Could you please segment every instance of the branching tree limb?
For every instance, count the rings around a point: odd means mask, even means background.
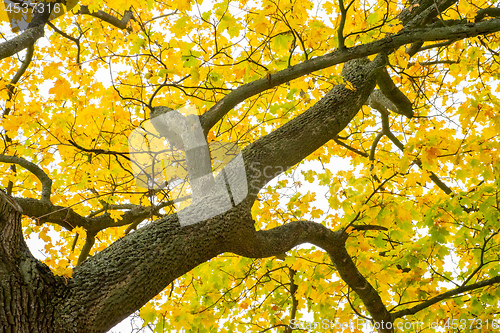
[[[14,156],[0,155],[0,162],[9,163],[13,163],[18,165],[26,169],[32,173],[41,181],[42,187],[41,202],[46,203],[50,203],[50,197],[51,193],[52,181],[48,175],[37,165],[22,158]]]
[[[294,165],[333,138],[346,126],[359,110],[373,90],[378,74],[385,64],[385,56],[378,56],[371,62],[361,59],[345,64],[342,76],[353,85],[354,89],[349,89],[342,85],[335,86],[320,100],[302,114],[288,122],[280,128],[256,141],[242,151],[247,169],[247,179],[251,189],[251,195],[255,196],[264,185],[278,174]],[[273,172],[264,172],[264,167]]]
[[[384,96],[392,102],[394,106],[390,110],[394,112],[405,116],[411,119],[413,116],[413,110],[411,101],[398,89],[392,80],[386,69],[381,71],[380,75],[377,80],[377,84],[378,84]]]
[[[24,32],[10,40],[7,41],[0,44],[0,59],[6,58],[11,56],[31,46],[40,38],[44,35],[44,25],[39,25],[25,30]]]
[[[44,36],[44,27],[48,22],[50,14],[50,6],[44,6],[45,10],[41,12],[35,11],[36,15],[29,24],[28,28],[19,35],[7,41],[0,44],[0,59],[9,57],[33,45],[40,38]],[[120,29],[126,29],[128,22],[133,19],[133,15],[130,10],[126,10],[122,18],[120,19],[101,10],[92,13],[88,8],[88,6],[81,6],[80,9],[79,14],[84,14],[93,16],[102,20]]]
[[[317,57],[278,72],[267,77],[244,85],[236,89],[227,95],[201,116],[201,120],[203,128],[206,133],[228,112],[237,105],[250,97],[294,79],[313,72],[322,69],[357,58],[360,58],[379,53],[383,51],[390,52],[404,45],[419,42],[437,41],[449,39],[460,39],[500,31],[500,19],[494,19],[477,23],[467,23],[454,26],[438,28],[428,28],[404,29],[395,35],[389,36],[377,41],[357,46],[347,49],[337,50],[326,55]]]
[[[319,247],[327,252],[342,279],[359,295],[374,320],[378,322],[387,322],[391,320],[391,316],[385,307],[378,293],[368,281],[363,277],[347,252],[345,246],[345,242],[348,238],[348,234],[342,230],[334,232],[327,228],[321,224],[309,221],[293,221],[281,226],[268,230],[258,231],[251,235],[246,235],[245,239],[241,241],[235,249],[231,248],[231,251],[244,256],[256,258],[275,256],[286,252],[299,244],[310,243]],[[357,226],[357,228],[368,230],[378,229],[371,226]],[[392,332],[392,330],[384,330],[380,332]]]
[[[88,6],[81,6],[78,14],[84,14],[89,15],[95,17],[112,25],[120,29],[126,29],[128,22],[133,19],[133,15],[132,11],[128,10],[125,11],[121,19],[119,19],[116,17],[101,10],[93,12],[89,10]]]
[[[50,9],[51,7],[47,5],[43,5],[43,10],[37,11],[31,22],[29,24],[27,29],[19,35],[7,41],[0,44],[0,59],[6,58],[11,56],[31,46],[33,46],[36,41],[44,35],[44,26],[48,21],[50,14]]]
[[[388,55],[401,46],[413,44],[415,53],[422,49],[423,42],[446,42],[500,31],[500,19],[494,18],[473,23],[459,22],[450,26],[436,27],[420,26],[434,21],[440,11],[456,1],[446,0],[438,4],[431,0],[418,0],[402,16],[406,25],[402,31],[374,42],[350,48],[343,48],[329,54],[312,59],[235,89],[200,117],[205,134],[233,108],[246,99],[281,84],[321,69],[345,62],[342,74],[349,85],[336,85],[312,106],[280,127],[246,146],[242,153],[247,173],[242,177],[229,165],[223,172],[228,181],[245,178],[250,193],[241,202],[224,212],[182,227],[179,222],[180,212],[159,219],[123,237],[101,252],[89,257],[97,233],[106,228],[129,224],[133,226],[157,213],[162,206],[144,207],[137,205],[104,205],[103,209],[88,216],[81,216],[68,207],[55,206],[50,202],[51,180],[41,168],[28,161],[11,156],[0,157],[0,162],[17,164],[35,174],[42,183],[42,199],[14,198],[0,193],[0,275],[13,280],[0,279],[0,293],[18,289],[21,296],[35,294],[34,286],[43,291],[36,303],[42,310],[26,311],[27,315],[45,313],[54,332],[100,332],[105,331],[142,306],[175,280],[197,266],[227,251],[253,258],[259,258],[280,255],[300,244],[310,243],[320,247],[327,252],[340,276],[361,299],[367,311],[376,322],[388,322],[417,312],[447,298],[482,287],[500,282],[497,277],[467,286],[460,287],[405,310],[390,314],[375,287],[361,274],[347,250],[345,244],[352,231],[387,230],[382,226],[353,224],[360,214],[344,229],[335,232],[320,224],[309,221],[296,221],[268,230],[256,230],[251,211],[260,190],[273,178],[301,161],[344,130],[373,92],[378,80],[384,97],[400,94],[385,70]],[[57,278],[48,268],[32,258],[23,240],[20,220],[21,212],[42,222],[56,223],[70,230],[78,226],[85,229],[87,236],[83,249],[71,279]],[[403,114],[411,118],[411,102],[403,95],[394,100],[378,101],[382,116],[382,130],[378,137],[387,136],[400,150],[405,148],[390,130],[387,109],[398,109]],[[94,15],[124,29],[132,16],[126,12],[123,18],[116,21],[97,11]],[[10,309],[1,308],[0,319],[12,327],[16,324]],[[201,210],[214,202],[204,201],[205,196],[185,210]],[[108,212],[112,209],[126,210],[120,220],[115,221]],[[380,184],[368,198],[367,203],[397,172]],[[363,154],[374,160],[376,146],[374,142],[370,155]],[[37,331],[31,327],[23,326],[23,331]],[[4,54],[5,42],[0,47],[0,56]],[[377,55],[371,62],[365,58],[369,55]],[[390,333],[394,330],[383,328],[379,332]],[[101,154],[115,154],[102,149]],[[25,325],[35,321],[30,317]]]
[[[90,226],[89,221],[84,217],[74,212],[71,208],[58,206],[52,204],[48,202],[44,202],[31,198],[18,198],[14,197],[13,199],[23,208],[23,213],[24,215],[36,220],[38,225],[49,222],[59,225],[64,228],[71,231],[76,227],[79,226],[87,230]]]
[[[82,249],[78,258],[77,266],[79,266],[88,256],[95,242],[96,233],[87,232],[85,243]]]
[[[374,141],[371,148],[370,156],[370,160],[374,160],[375,157],[376,147],[381,138],[385,135],[402,151],[404,150],[404,144],[394,135],[390,129],[389,119],[387,110],[385,110],[384,106],[372,101],[371,106],[375,108],[380,112],[382,120],[382,129],[377,136]],[[444,192],[448,195],[452,194],[454,192],[433,172],[429,170],[429,178]],[[422,163],[420,159],[416,158],[413,162],[422,170]]]

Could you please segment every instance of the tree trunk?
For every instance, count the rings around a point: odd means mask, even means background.
[[[21,209],[16,202],[0,191],[0,303],[0,332],[32,333],[55,332],[53,324],[54,320],[54,300],[58,294],[59,286],[63,286],[65,282],[64,278],[55,276],[46,265],[34,258],[30,252],[22,236],[21,223]]]

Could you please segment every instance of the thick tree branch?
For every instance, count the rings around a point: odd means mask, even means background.
[[[73,278],[69,281],[67,290],[63,298],[57,303],[61,316],[56,319],[56,326],[68,331],[67,326],[71,322],[77,332],[104,332],[138,309],[156,295],[173,281],[195,267],[228,250],[228,244],[235,243],[240,236],[240,226],[251,225],[252,219],[250,213],[241,213],[249,211],[250,206],[240,206],[212,219],[181,228],[176,215],[170,215],[123,237],[101,252],[87,259],[74,269]]]
[[[379,85],[380,89],[387,99],[388,98],[392,103],[396,107],[390,108],[393,112],[404,115],[408,118],[413,118],[413,110],[411,101],[398,89],[392,80],[386,69],[383,69],[380,74],[377,80],[377,84]]]
[[[131,225],[126,233],[129,232],[145,219],[158,213],[159,210],[173,203],[171,201],[163,203],[154,207],[146,207],[135,205],[127,205],[122,208],[131,208],[123,214],[120,220],[115,221],[108,212],[100,216],[88,217],[84,217],[78,214],[68,207],[55,206],[52,203],[30,198],[12,198],[13,202],[17,204],[26,216],[37,220],[37,224],[40,225],[47,222],[57,224],[70,231],[77,227],[82,227],[86,232],[86,240],[79,257],[77,265],[80,265],[88,256],[95,242],[95,235],[100,231],[112,227],[116,227],[126,225]],[[117,205],[109,205],[109,208],[119,208]]]
[[[44,35],[44,26],[40,25],[26,30],[24,32],[17,36],[12,39],[0,44],[0,60],[11,56],[31,46],[40,38]]]
[[[120,29],[126,29],[128,23],[133,17],[132,11],[128,10],[125,11],[123,16],[120,20],[116,17],[101,10],[95,12],[91,12],[88,8],[88,6],[81,6],[78,14],[84,14],[92,16],[100,19]]]
[[[382,91],[378,89],[374,89],[367,100],[366,104],[372,108],[382,113],[388,114],[388,110],[392,111],[396,110],[396,113],[398,113],[397,108],[392,101],[390,101]]]
[[[53,331],[51,328],[54,309],[55,289],[64,285],[64,278],[53,274],[47,266],[32,256],[23,238],[21,219],[22,210],[12,198],[0,191],[0,298],[2,302],[0,309],[0,332],[28,332]],[[16,307],[16,302],[22,302],[23,307]]]
[[[30,45],[27,49],[25,57],[22,64],[11,80],[7,87],[8,95],[7,102],[11,102],[14,96],[16,91],[15,86],[19,81],[31,62],[33,56],[34,50],[34,45]],[[11,195],[14,184],[12,180],[9,180],[6,191],[9,196]],[[2,117],[6,117],[10,112],[11,108],[9,104],[5,109]],[[6,142],[9,143],[13,141],[6,133],[5,138]],[[11,164],[11,170],[16,174],[16,168],[15,164]]]
[[[14,197],[13,199],[22,207],[24,215],[37,220],[38,225],[48,222],[57,224],[66,229],[72,231],[75,227],[79,226],[85,229],[88,229],[90,225],[88,220],[84,217],[74,212],[71,208],[58,206],[32,198],[22,198]]]
[[[27,48],[26,54],[22,64],[14,76],[9,84],[8,88],[9,92],[14,89],[14,85],[18,83],[20,79],[27,69],[31,63],[34,52],[34,45],[29,45]]]
[[[326,55],[311,59],[273,74],[265,78],[248,83],[236,89],[227,95],[201,116],[202,127],[206,133],[228,112],[237,105],[250,97],[294,79],[311,73],[318,70],[336,65],[353,59],[360,58],[386,51],[390,52],[404,45],[419,42],[439,41],[450,39],[454,40],[459,39],[492,33],[500,31],[500,19],[495,19],[497,18],[477,23],[466,23],[450,27],[432,28],[404,29],[397,34],[386,37],[380,40],[346,49],[340,49]]]
[[[391,321],[391,317],[384,305],[378,293],[368,281],[361,274],[347,252],[345,246],[345,242],[348,238],[348,234],[342,230],[334,232],[321,224],[310,221],[295,221],[269,230],[257,231],[252,235],[248,235],[237,244],[232,247],[230,251],[244,256],[258,258],[281,255],[299,244],[309,243],[319,247],[327,252],[342,279],[359,295],[373,319],[378,323]],[[357,226],[353,229],[360,228],[361,231],[367,229],[374,230],[373,226]],[[380,332],[394,332],[391,330],[380,330]]]
[[[35,175],[40,181],[42,185],[41,201],[45,203],[50,203],[50,199],[51,191],[52,181],[48,175],[37,165],[22,158],[14,156],[0,155],[0,162],[9,163],[13,163],[18,165],[26,169]]]
[[[88,218],[89,222],[88,230],[95,232],[111,227],[115,227],[127,225],[131,224],[136,226],[142,221],[159,213],[160,210],[165,207],[171,206],[174,204],[174,200],[168,200],[170,201],[165,201],[153,207],[146,207],[142,206],[134,205],[135,207],[124,212],[120,219],[116,221],[111,217],[109,213],[105,213],[105,214]],[[114,205],[110,205],[110,209],[112,209]],[[127,233],[132,230],[133,226]]]
[[[95,234],[100,231],[112,227],[116,227],[133,224],[137,225],[144,220],[157,214],[163,208],[172,205],[174,201],[166,201],[153,207],[146,207],[134,205],[135,207],[124,212],[120,219],[115,221],[108,212],[101,215],[84,217],[75,212],[71,207],[56,206],[51,203],[31,198],[21,198],[15,197],[14,200],[23,208],[23,214],[36,220],[38,225],[45,223],[52,223],[57,224],[70,231],[77,227],[81,227],[88,232]]]
[[[0,44],[0,60],[11,56],[29,47],[34,45],[36,41],[44,35],[44,27],[48,20],[50,16],[50,6],[45,5],[43,10],[41,12],[37,12],[29,24],[27,29],[19,35],[7,41]]]
[[[96,234],[95,233],[87,232],[86,237],[86,239],[83,247],[78,258],[77,265],[78,267],[87,258],[95,242],[95,238]]]
[[[354,88],[353,90],[347,88],[343,85],[337,85],[315,104],[303,113],[267,135],[259,139],[244,149],[242,153],[244,157],[250,196],[255,196],[264,185],[278,174],[283,172],[319,148],[331,139],[335,138],[339,132],[343,130],[360,109],[374,88],[378,74],[385,64],[385,56],[379,55],[374,61],[362,60],[355,60],[345,65],[342,74],[346,81],[350,82]]]
[[[434,0],[416,0],[411,2],[411,5],[407,6],[399,15],[399,18],[406,27],[416,27],[421,26],[429,22],[433,19],[440,15],[446,9],[451,6],[459,0],[445,0],[438,2]]]
[[[492,7],[488,8],[484,8],[479,10],[475,18],[475,22],[478,22],[482,20],[486,17],[488,16],[491,17],[496,17],[500,16],[500,8]]]
[[[11,197],[7,195],[2,191],[0,191],[0,260],[1,263],[6,263],[19,256],[20,244],[23,240],[22,234],[21,223],[19,222],[21,214],[23,210]]]

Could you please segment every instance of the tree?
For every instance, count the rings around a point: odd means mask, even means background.
[[[481,0],[416,0],[403,5],[394,1],[285,1],[163,2],[128,0],[114,1],[31,3],[31,13],[20,18],[13,11],[3,18],[28,23],[0,44],[2,119],[0,254],[0,332],[104,332],[137,310],[146,325],[158,332],[170,329],[203,332],[272,331],[289,332],[315,325],[359,333],[370,324],[379,332],[413,331],[490,331],[498,326],[499,314],[499,138],[498,92],[500,10]],[[184,161],[172,177],[160,178],[171,165],[153,166],[144,151],[128,149],[135,130],[149,131],[149,139],[174,141],[169,152]],[[241,149],[244,173],[231,162],[211,176],[216,147],[225,147],[223,158],[236,142]],[[37,236],[46,243],[43,263],[33,257],[23,239]],[[202,149],[189,151],[185,136],[195,124],[204,135]],[[230,208],[221,208],[221,192],[233,194]],[[341,156],[352,166],[343,171],[333,170]],[[196,110],[197,114],[176,116],[181,105]],[[182,224],[181,214],[204,217]],[[13,10],[20,4],[5,2],[5,10]],[[191,188],[174,189],[177,184],[191,184]],[[245,195],[235,201],[235,190]]]

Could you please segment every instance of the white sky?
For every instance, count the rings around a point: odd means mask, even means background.
[[[314,204],[317,208],[325,210],[329,207],[328,202],[324,195],[328,190],[326,187],[319,187],[300,178],[302,184],[301,191],[306,194],[308,190],[312,193],[316,193],[316,200]],[[45,241],[39,239],[34,232],[26,241],[31,251],[36,258],[41,260],[45,259],[44,252]],[[136,328],[141,326],[140,321],[134,321],[129,316],[108,332],[125,333],[132,331],[131,325],[134,325]],[[332,158],[331,162],[327,166],[333,174],[340,170],[345,170],[352,169],[348,160],[337,158]],[[108,87],[111,83],[108,69],[102,68],[96,72],[96,76]],[[11,33],[7,22],[0,25],[0,31],[7,40],[17,35]],[[298,168],[304,170],[309,170],[311,169],[321,171],[321,166],[319,162],[309,162]],[[40,87],[40,95],[47,95],[52,84],[48,82]],[[38,45],[42,46],[48,44],[48,38],[45,37],[39,40]],[[285,202],[281,202],[277,205],[284,210],[287,210]],[[49,234],[53,239],[57,239],[57,233],[51,231]],[[277,182],[279,177],[269,184],[272,185]],[[450,257],[447,265],[453,265]],[[300,172],[295,173],[301,178]],[[112,68],[115,70],[120,69],[115,65],[118,68]],[[326,24],[330,21],[325,20]],[[313,320],[311,315],[310,320]]]

